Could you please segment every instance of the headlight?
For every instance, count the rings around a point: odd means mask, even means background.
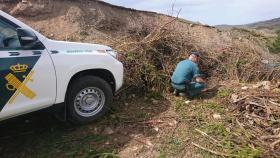
[[[123,55],[119,54],[113,50],[97,50],[97,52],[102,53],[107,53],[113,57],[114,58],[120,61],[122,60],[122,56]]]
[[[117,59],[118,57],[118,53],[112,50],[107,50],[105,51],[113,57]]]

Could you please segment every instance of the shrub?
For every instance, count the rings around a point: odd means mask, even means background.
[[[280,31],[279,31],[277,36],[275,40],[271,45],[269,48],[270,50],[270,52],[275,53],[280,53]]]

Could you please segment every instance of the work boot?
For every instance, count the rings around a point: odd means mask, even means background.
[[[179,92],[176,88],[173,92],[173,95],[178,96],[179,96]]]
[[[186,97],[186,93],[181,92],[180,94],[179,92],[179,96],[184,97]]]
[[[194,97],[190,96],[190,95],[187,91],[184,96],[186,98],[184,99],[190,100],[190,101],[194,99]]]

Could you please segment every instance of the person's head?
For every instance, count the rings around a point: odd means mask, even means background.
[[[191,52],[190,57],[189,55],[189,60],[190,60],[195,63],[199,63],[198,62],[200,55],[198,52]]]

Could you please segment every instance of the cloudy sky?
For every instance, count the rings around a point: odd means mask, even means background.
[[[113,4],[141,10],[146,10],[158,12],[171,15],[172,5],[175,1],[175,10],[181,10],[179,17],[198,22],[211,25],[228,24],[232,25],[252,23],[253,22],[271,19],[273,18],[280,17],[280,0],[103,0],[112,4]],[[177,15],[176,13],[173,14]]]

